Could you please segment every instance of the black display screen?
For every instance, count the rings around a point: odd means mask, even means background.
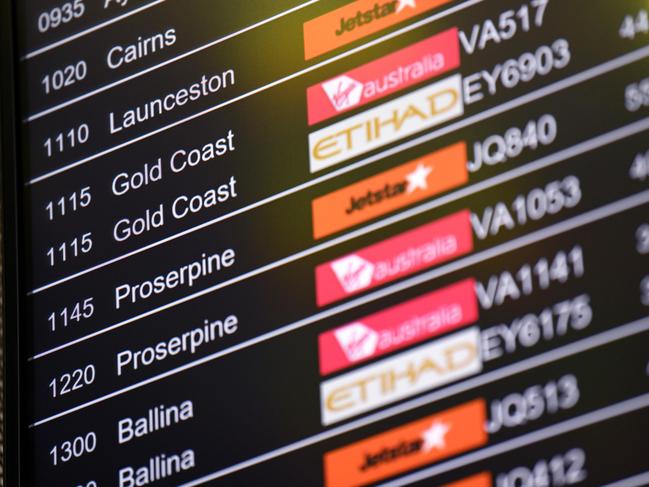
[[[644,0],[28,0],[5,6],[13,45],[5,74],[4,142],[5,210],[5,236],[6,308],[8,406],[8,474],[16,485],[76,487],[201,485],[288,486],[428,485],[462,487],[649,486],[649,3]]]

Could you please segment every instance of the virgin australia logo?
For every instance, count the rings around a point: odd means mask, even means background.
[[[356,322],[338,329],[334,333],[339,344],[350,362],[355,362],[373,356],[376,350],[379,336],[377,332],[371,329],[362,323]]]
[[[353,254],[331,263],[331,266],[340,284],[347,293],[352,293],[370,286],[374,272],[374,265],[358,255]]]
[[[337,111],[341,111],[357,105],[361,101],[363,89],[363,84],[353,79],[346,75],[343,75],[321,84],[332,105]]]

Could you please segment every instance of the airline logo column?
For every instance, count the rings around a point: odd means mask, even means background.
[[[308,60],[385,29],[396,24],[451,2],[447,0],[357,0],[305,23],[303,27],[304,33],[304,41],[305,59]]]
[[[326,454],[324,458],[325,487],[350,487],[379,481],[469,450],[483,446],[489,441],[484,426],[486,419],[486,405],[484,400],[479,399],[454,408],[396,428]]]
[[[358,156],[458,117],[465,113],[462,97],[462,76],[457,74],[338,122],[309,134],[310,168],[311,172],[317,172],[352,158]]]
[[[456,284],[426,294],[326,332],[319,335],[319,355],[321,376],[327,375],[424,341],[474,322],[478,319],[478,309],[474,279],[467,279]]]
[[[313,231],[316,240],[428,198],[435,195],[467,183],[468,179],[466,145],[461,142],[423,157],[401,165],[316,199],[312,203]]]
[[[317,306],[323,306],[429,268],[458,256],[466,254],[473,250],[473,236],[470,221],[470,211],[464,210],[457,213],[395,236],[330,262],[320,265],[315,269],[316,291]]]
[[[308,123],[313,125],[355,108],[357,108],[457,68],[460,64],[458,29],[453,28],[351,70],[307,89]]]
[[[483,473],[475,475],[457,482],[443,486],[444,487],[492,487],[493,483],[491,474],[487,472],[483,472]]]
[[[322,424],[328,425],[417,394],[434,389],[440,386],[483,371],[480,349],[480,330],[475,326],[361,368],[326,381],[320,385]]]

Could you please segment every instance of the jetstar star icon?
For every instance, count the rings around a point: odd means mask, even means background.
[[[428,186],[427,179],[433,170],[433,169],[420,163],[414,171],[406,175],[408,183],[407,193],[409,194],[413,192],[417,189],[427,190]]]
[[[422,437],[424,443],[422,448],[425,453],[429,452],[433,449],[443,450],[446,446],[445,436],[451,430],[451,425],[445,423],[437,420],[432,423],[430,428],[423,432]]]
[[[359,82],[345,75],[343,75],[323,83],[322,87],[336,111],[341,111],[357,105],[361,101],[363,89],[363,85]]]
[[[362,258],[356,255],[350,255],[350,256],[340,259],[332,263],[331,266],[338,280],[343,288],[348,294],[365,288],[371,285],[374,269],[374,265]]]
[[[370,357],[375,353],[379,338],[378,333],[368,327],[362,323],[356,322],[339,329],[334,332],[337,340],[349,361],[354,362]]]
[[[416,8],[416,0],[399,0],[399,4],[397,8],[396,13],[400,12],[406,7]]]

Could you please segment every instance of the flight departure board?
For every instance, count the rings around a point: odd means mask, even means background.
[[[256,486],[344,487],[365,485],[482,487],[649,486],[649,1],[637,0],[23,0],[5,3],[5,53],[3,122],[5,231],[7,368],[8,485],[69,487]]]

